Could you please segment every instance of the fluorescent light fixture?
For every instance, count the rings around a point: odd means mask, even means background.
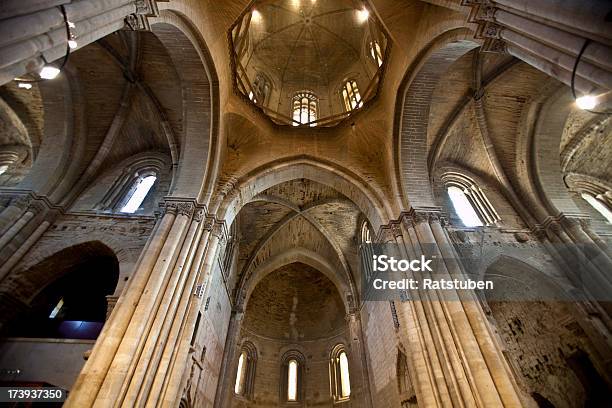
[[[24,82],[19,82],[18,85],[19,88],[26,89],[30,89],[32,88],[32,84]]]
[[[39,74],[41,78],[46,79],[52,79],[56,78],[60,71],[58,68],[50,65],[45,65],[41,70]]]
[[[362,23],[368,20],[369,16],[369,12],[366,8],[357,11],[357,18],[360,23]]]
[[[576,104],[580,109],[585,110],[590,110],[594,108],[597,104],[597,99],[595,96],[589,95],[585,95],[576,99]]]

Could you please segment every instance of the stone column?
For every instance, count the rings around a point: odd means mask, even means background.
[[[359,314],[356,310],[352,310],[347,314],[346,319],[349,329],[350,353],[349,358],[352,365],[357,365],[358,370],[352,370],[352,373],[356,371],[361,372],[362,376],[358,378],[350,377],[352,390],[354,389],[359,392],[359,396],[363,403],[363,407],[368,408],[372,407],[371,394],[369,390],[369,380],[367,360],[364,342],[363,341],[363,333],[361,319]],[[352,374],[350,369],[348,373]]]
[[[476,295],[470,291],[437,291],[420,289],[410,291],[410,300],[397,305],[400,330],[407,330],[402,334],[408,337],[413,378],[419,406],[431,407],[452,406],[495,406],[518,407],[522,405],[517,385],[488,324]],[[441,260],[436,266],[436,279],[465,279],[465,275],[456,259],[451,242],[440,223],[440,215],[438,211],[413,212],[402,217],[402,237],[396,237],[396,242],[400,243],[409,257],[417,257],[426,252]]]
[[[156,310],[164,293],[161,289],[173,271],[180,247],[183,243],[189,221],[194,209],[194,202],[170,200],[165,205],[165,212],[136,267],[130,283],[118,301],[114,311],[105,325],[95,345],[92,353],[76,381],[69,397],[65,404],[66,407],[100,406],[120,404],[129,383],[128,372],[132,371],[147,339],[156,340],[156,335],[149,332],[156,314]]]
[[[107,304],[106,320],[107,322],[112,313],[117,303],[119,296],[112,295],[108,295],[106,296]]]
[[[24,146],[13,145],[4,146],[0,147],[0,175],[6,171],[12,166],[21,161],[25,156],[25,150]]]
[[[30,205],[32,201],[32,196],[29,194],[25,194],[21,196],[17,196],[13,197],[7,207],[0,214],[0,236],[4,235],[7,230],[12,227],[13,224],[19,220],[19,219]]]
[[[65,57],[68,38],[62,8],[64,8],[68,21],[74,23],[72,31],[80,48],[122,28],[126,24],[132,29],[148,29],[148,17],[158,14],[156,0],[85,0],[67,1],[59,0],[44,2],[26,2],[15,0],[4,0],[0,12],[0,86],[19,76],[40,69],[44,63],[43,56],[47,63]]]
[[[164,406],[176,406],[181,396],[184,389],[188,388],[188,384],[189,378],[186,374],[188,364],[190,338],[193,334],[197,318],[198,312],[201,308],[202,303],[202,299],[198,298],[193,298],[189,303],[185,318],[185,323],[176,347],[178,351],[173,355],[172,370],[168,374],[162,390],[160,404]],[[204,293],[208,293],[208,285],[210,275],[214,268],[214,262],[218,255],[222,239],[228,235],[225,228],[225,223],[208,219],[207,222],[207,228],[212,228],[207,238],[206,247],[206,253],[200,268],[198,268],[196,281],[205,285]],[[205,294],[203,298],[207,298]]]
[[[612,11],[611,3],[604,0],[583,1],[579,0],[564,1],[558,0],[533,1],[529,0],[462,0],[463,5],[472,7],[469,20],[477,25],[476,38],[483,40],[483,51],[506,52],[518,58],[569,86],[572,81],[572,72],[579,53],[588,40],[588,45],[576,70],[574,86],[578,93],[605,93],[612,88],[612,49],[609,44],[612,37],[609,33],[609,23],[604,22],[606,15]]]
[[[14,223],[7,225],[7,229],[0,237],[0,282],[9,274],[12,269],[38,240],[50,226],[53,218],[58,214],[57,210],[49,207],[46,201],[39,199],[33,200],[29,197],[14,208],[17,213],[22,205],[28,205],[22,211],[21,215],[16,217]],[[6,211],[13,210],[10,206]]]

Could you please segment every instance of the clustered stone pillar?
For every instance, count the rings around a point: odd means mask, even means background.
[[[22,145],[4,145],[0,147],[0,174],[2,174],[15,165],[20,163],[24,158],[27,154],[27,149]]]
[[[10,204],[0,215],[0,282],[4,279],[12,269],[23,257],[50,226],[52,221],[58,215],[58,209],[53,207],[48,201],[40,197],[37,197],[31,194],[14,197]]]
[[[92,354],[78,378],[66,403],[66,407],[157,405],[163,403],[170,405],[178,403],[180,384],[188,359],[189,347],[188,340],[191,336],[201,299],[194,295],[195,288],[205,274],[211,270],[214,257],[217,250],[219,233],[210,234],[215,224],[208,219],[203,223],[204,209],[198,209],[193,200],[167,199],[164,214],[140,259],[128,287],[118,301],[93,350]]]
[[[571,85],[572,73],[577,58],[586,41],[590,41],[584,52],[576,71],[575,87],[579,92],[587,93],[612,90],[612,56],[610,23],[605,21],[612,11],[612,3],[605,0],[573,0],[569,1],[553,0],[463,0],[461,5],[472,6],[470,20],[478,25],[476,37],[484,40],[483,50],[487,51],[506,52],[524,61],[567,85]]]
[[[158,14],[156,0],[63,0],[41,1],[3,0],[0,10],[0,86],[24,74],[38,70],[43,66],[45,61],[52,62],[65,56],[68,39],[62,7],[65,11],[67,19],[75,25],[71,30],[75,36],[79,48],[95,41],[124,27],[126,22],[131,29],[148,29],[147,17]]]
[[[497,343],[477,297],[473,291],[426,290],[420,289],[408,291],[409,300],[395,303],[402,337],[407,340],[411,363],[409,369],[417,395],[417,402],[420,407],[472,406],[492,406],[522,407],[519,389]],[[429,209],[424,211],[413,210],[402,215],[401,222],[392,226],[394,238],[403,257],[416,258],[423,254],[434,256],[441,261],[436,264],[435,279],[455,279],[464,280],[465,276],[449,237],[441,224],[443,219],[438,211]]]
[[[612,328],[612,308],[610,300],[612,292],[612,277],[610,273],[612,269],[612,261],[607,247],[597,238],[595,233],[585,224],[584,220],[561,215],[555,218],[549,218],[542,226],[542,238],[548,241],[549,252],[553,255],[572,283],[581,293],[583,300],[596,301],[605,313],[601,317],[609,332]]]

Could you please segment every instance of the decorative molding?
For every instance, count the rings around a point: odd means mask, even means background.
[[[207,215],[205,218],[203,226],[204,230],[208,231],[212,231],[213,227],[215,223],[215,217],[213,216]]]
[[[478,25],[474,37],[482,41],[481,52],[503,53],[507,53],[507,47],[505,42],[501,38],[501,33],[505,27],[495,23],[495,15],[498,9],[491,0],[463,0],[460,5],[464,6],[471,7],[471,11],[468,20],[469,22]]]
[[[126,26],[131,30],[136,31],[150,31],[149,17],[156,17],[159,15],[159,11],[156,0],[135,0],[136,12],[125,17]]]

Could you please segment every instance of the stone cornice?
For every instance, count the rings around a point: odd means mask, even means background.
[[[501,37],[501,32],[504,28],[495,22],[495,15],[498,9],[491,0],[462,0],[461,5],[471,7],[471,11],[468,20],[471,23],[475,24],[477,27],[474,37],[483,41],[481,50],[487,52],[502,53],[506,53],[507,49],[505,41]]]
[[[46,210],[48,211],[52,211],[63,214],[67,211],[65,207],[54,203],[46,196],[37,194],[30,190],[6,189],[0,189],[0,198],[4,198],[9,200],[9,205],[14,205],[25,211],[29,210],[35,213],[40,213]]]

